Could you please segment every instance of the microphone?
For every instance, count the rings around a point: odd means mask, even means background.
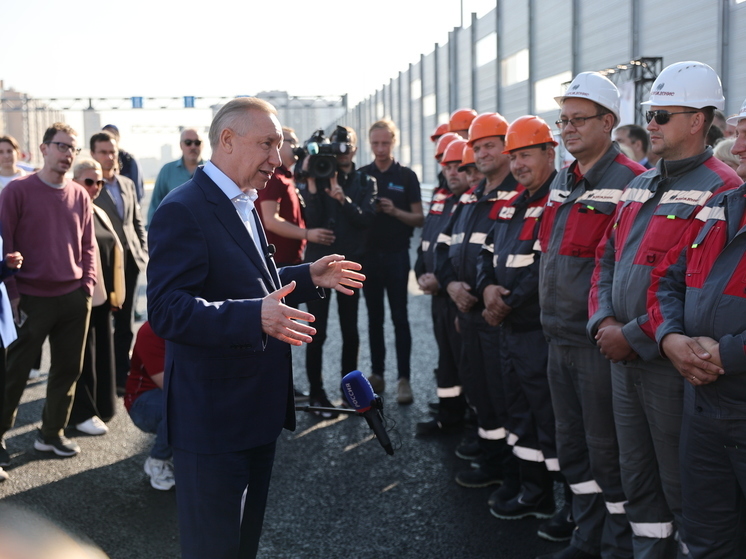
[[[268,244],[265,256],[267,258],[273,257],[276,251],[276,248],[274,244]]]
[[[343,377],[341,385],[343,394],[352,408],[365,417],[368,424],[373,431],[380,444],[389,455],[393,455],[394,451],[387,432],[384,427],[380,411],[383,405],[379,396],[375,394],[369,382],[360,370],[354,370]]]

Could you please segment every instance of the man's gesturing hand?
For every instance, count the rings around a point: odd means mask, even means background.
[[[358,263],[344,260],[344,256],[333,254],[324,257],[316,261],[310,265],[310,272],[313,283],[317,286],[336,290],[346,295],[351,295],[355,292],[351,288],[361,288],[366,277],[358,271],[363,267]]]
[[[262,302],[261,313],[262,330],[268,335],[287,343],[298,346],[312,341],[311,336],[316,333],[316,329],[295,321],[300,320],[312,322],[316,319],[312,314],[306,313],[283,304],[280,300],[295,290],[295,282],[293,281],[263,298]]]

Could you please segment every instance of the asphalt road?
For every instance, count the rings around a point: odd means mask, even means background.
[[[415,404],[401,407],[395,403],[395,365],[393,329],[387,321],[387,389],[383,395],[395,453],[390,458],[374,439],[363,419],[345,416],[325,422],[312,415],[300,413],[297,432],[284,432],[280,438],[259,556],[265,559],[321,559],[353,557],[359,559],[406,558],[530,558],[562,547],[536,538],[537,520],[502,521],[490,516],[486,503],[491,490],[463,489],[453,481],[455,473],[469,465],[452,453],[461,436],[455,434],[438,441],[414,438],[415,423],[427,418],[427,403],[435,400],[434,368],[437,355],[431,329],[429,298],[411,288],[409,302],[413,344],[412,364]],[[152,489],[142,469],[152,438],[134,427],[121,404],[106,436],[94,438],[71,431],[83,450],[79,456],[63,460],[33,450],[34,431],[39,424],[47,378],[45,372],[39,380],[29,382],[14,429],[5,437],[11,457],[10,479],[0,484],[0,499],[39,513],[75,533],[93,541],[113,559],[167,559],[179,557],[175,494]],[[330,335],[325,348],[325,385],[330,396],[338,394],[340,337],[333,301]],[[364,372],[370,367],[365,306],[361,299],[360,316],[361,345],[359,367]],[[294,350],[295,378],[301,388],[306,389],[303,348]],[[42,371],[48,371],[49,355],[45,349]]]

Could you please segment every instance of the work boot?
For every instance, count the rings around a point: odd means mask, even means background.
[[[495,503],[500,502],[504,503],[516,497],[520,491],[520,477],[517,472],[512,472],[505,475],[504,476],[503,484],[491,494],[488,500],[488,506],[491,508]]]
[[[384,393],[385,389],[385,382],[384,378],[380,375],[376,374],[372,374],[368,376],[368,380],[372,387],[375,394],[379,394],[380,395]]]
[[[469,468],[458,473],[455,478],[456,481],[460,486],[470,488],[481,488],[501,484],[503,480],[501,474],[493,470],[488,470],[485,465],[481,464],[476,468]]]
[[[497,501],[490,508],[490,513],[498,518],[510,520],[524,518],[530,516],[538,518],[550,518],[555,513],[555,504],[553,492],[553,481],[543,462],[532,462],[524,460],[519,460],[520,474],[520,489],[519,494],[507,501]]]
[[[461,431],[463,428],[463,423],[459,422],[449,424],[440,422],[436,419],[424,422],[418,422],[416,425],[416,436],[421,437],[430,437],[455,433]]]
[[[413,403],[413,395],[409,379],[403,377],[398,379],[397,388],[397,403],[401,405],[408,405]]]
[[[478,460],[483,453],[476,436],[466,436],[457,447],[455,451],[456,456],[464,460],[471,461]]]
[[[564,504],[551,519],[541,524],[537,532],[538,536],[544,540],[559,542],[572,540],[571,539],[576,526],[572,513],[572,502],[573,496],[572,491],[566,481],[563,480],[565,499]]]

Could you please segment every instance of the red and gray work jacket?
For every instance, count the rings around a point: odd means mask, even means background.
[[[679,333],[690,337],[705,336],[718,341],[720,358],[725,373],[712,383],[695,387],[685,383],[685,404],[691,413],[719,419],[746,419],[746,184],[716,196],[699,213],[676,247],[668,253],[663,263],[654,270],[648,297],[649,322],[659,345],[666,334]]]
[[[712,150],[708,147],[703,154],[693,157],[675,161],[659,161],[658,165],[633,180],[625,190],[619,202],[614,221],[598,248],[597,259],[589,301],[588,337],[593,339],[600,323],[607,317],[614,317],[624,324],[621,331],[632,348],[645,362],[661,359],[652,328],[648,323],[647,306],[647,292],[650,285],[652,270],[661,263],[667,252],[678,243],[691,223],[713,194],[719,191],[735,188],[741,181],[732,169],[712,156]]]
[[[564,345],[587,346],[586,326],[588,321],[588,298],[595,261],[596,249],[613,217],[624,187],[636,176],[646,169],[625,156],[614,142],[607,152],[582,177],[577,171],[577,161],[559,172],[553,181],[539,231],[539,249],[542,253],[540,268],[539,290],[541,307],[541,321],[544,332],[550,342]]]

